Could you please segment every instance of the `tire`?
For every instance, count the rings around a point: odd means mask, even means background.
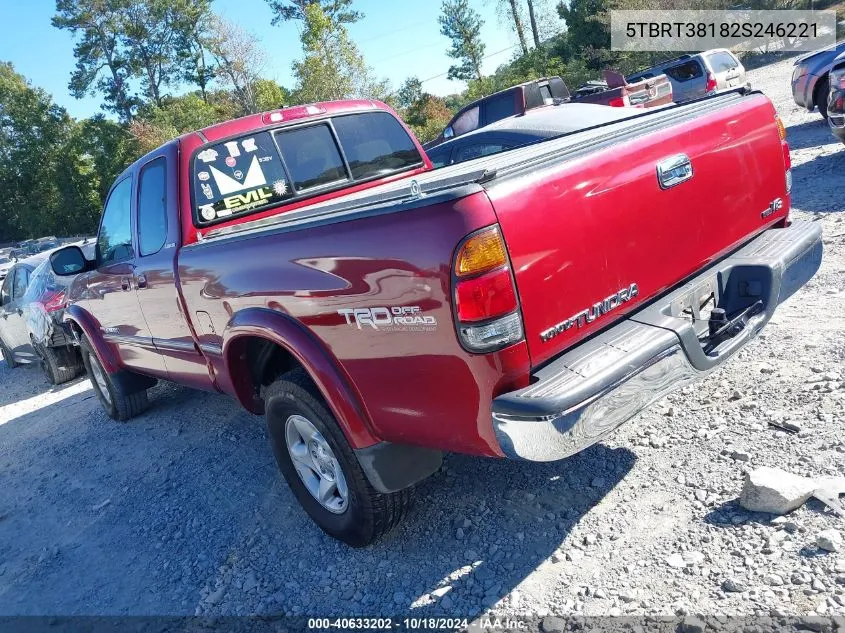
[[[389,494],[381,493],[374,489],[367,479],[337,422],[316,387],[303,369],[297,369],[285,374],[265,390],[265,406],[269,438],[279,467],[289,486],[303,508],[315,523],[327,534],[353,547],[363,547],[371,544],[389,532],[401,522],[410,507],[413,487]],[[309,477],[304,461],[309,461],[315,467],[327,466],[327,471],[333,471],[335,491],[327,505],[320,502],[306,484],[306,476],[313,489],[315,480],[323,484],[328,480],[312,469]],[[307,423],[318,433],[307,443],[293,441],[297,435],[300,441],[307,436],[299,431]],[[301,453],[304,459],[295,464],[291,453]],[[343,481],[347,492],[345,503],[341,492]],[[306,475],[300,475],[298,468],[306,470]]]
[[[103,368],[87,339],[83,337],[80,348],[84,366],[94,391],[107,415],[116,421],[125,421],[140,414],[148,408],[149,404],[146,389],[130,392],[125,389],[108,373]]]
[[[829,84],[827,78],[824,78],[816,89],[815,98],[816,105],[821,116],[825,121],[828,117],[827,107],[828,103]]]
[[[10,369],[13,369],[21,365],[15,360],[13,355],[4,342],[0,338],[0,355],[2,355],[2,358]]]
[[[37,345],[35,348],[41,360],[41,366],[49,382],[54,385],[62,384],[71,380],[79,375],[81,368],[78,362],[71,364],[64,363],[64,360],[54,348]]]

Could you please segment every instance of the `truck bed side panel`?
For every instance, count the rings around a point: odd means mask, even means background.
[[[450,450],[491,455],[498,454],[490,422],[492,397],[527,378],[528,358],[524,343],[494,355],[471,355],[462,350],[456,338],[450,298],[451,262],[456,245],[467,234],[496,220],[485,193],[479,192],[460,200],[340,222],[299,226],[294,230],[280,228],[224,238],[187,247],[180,252],[179,273],[185,301],[204,350],[222,346],[230,318],[244,308],[265,307],[295,317],[327,348],[362,399],[375,435],[383,440],[424,445]],[[431,317],[435,323],[383,325],[384,310],[406,309],[409,316]],[[211,356],[218,374],[224,378],[223,358]],[[368,323],[366,310],[381,309],[370,313],[378,324]]]
[[[608,145],[585,150],[561,161],[494,181],[488,191],[501,224],[515,270],[532,363],[541,364],[745,242],[766,227],[784,219],[788,211],[783,158],[773,107],[763,95],[752,95],[697,118],[679,122],[648,133],[611,140]],[[545,341],[540,334],[636,283],[638,294],[626,302],[616,298],[617,306],[587,323],[585,318]],[[693,168],[693,177],[671,188],[661,189],[655,166],[666,158],[685,153]],[[782,207],[764,215],[774,200],[781,199]]]

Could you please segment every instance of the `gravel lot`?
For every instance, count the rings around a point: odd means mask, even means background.
[[[736,504],[745,469],[768,464],[809,476],[845,474],[843,355],[845,351],[845,198],[842,191],[845,155],[818,114],[798,110],[789,95],[790,60],[749,72],[751,81],[772,98],[787,126],[793,154],[795,216],[823,221],[827,253],[819,275],[780,310],[763,335],[726,368],[693,387],[670,396],[621,429],[610,440],[566,461],[543,465],[447,456],[443,470],[420,486],[417,505],[401,528],[372,548],[354,551],[324,536],[302,512],[277,471],[260,419],[243,412],[230,399],[162,384],[150,394],[155,406],[140,418],[122,425],[105,418],[85,379],[49,390],[37,368],[0,369],[0,614],[398,614],[476,614],[488,608],[499,614],[845,614],[845,552],[824,553],[814,545],[819,531],[845,525],[815,500],[789,516],[787,525],[743,510]],[[796,435],[777,430],[768,421],[793,421],[802,428]],[[685,568],[672,567],[666,559],[684,552]]]

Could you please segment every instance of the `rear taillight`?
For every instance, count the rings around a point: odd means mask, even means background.
[[[498,225],[480,230],[466,238],[457,251],[454,264],[454,311],[458,333],[464,347],[473,352],[492,352],[523,340],[523,329],[515,285],[504,242]]]
[[[608,101],[608,105],[612,107],[628,107],[630,102],[627,96],[617,97],[612,98]]]
[[[66,294],[64,290],[59,291],[52,291],[50,292],[42,298],[42,303],[46,312],[50,313],[64,309],[67,305],[66,298]]]
[[[787,139],[787,135],[785,127],[780,117],[776,115],[775,120],[782,146],[785,174],[786,193],[790,194],[792,185],[791,162],[790,150]]]
[[[708,93],[715,91],[717,87],[717,82],[715,77],[712,72],[708,72],[707,76],[707,80],[705,88],[705,91]]]

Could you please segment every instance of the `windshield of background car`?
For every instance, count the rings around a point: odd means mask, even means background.
[[[195,222],[199,226],[205,226],[332,190],[423,165],[423,160],[413,141],[397,119],[387,112],[368,112],[340,116],[302,125],[253,133],[202,148],[195,156],[193,161]]]

